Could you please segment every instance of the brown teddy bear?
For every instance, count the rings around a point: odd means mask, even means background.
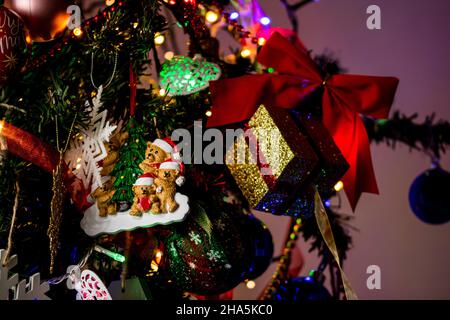
[[[108,142],[104,143],[105,148],[107,152],[107,156],[102,160],[101,164],[102,168],[101,175],[104,176],[108,176],[113,170],[115,165],[119,158],[119,150],[122,145],[129,137],[128,132],[118,132],[112,136]]]
[[[177,185],[181,186],[184,182],[183,171],[183,164],[180,162],[171,161],[167,161],[162,163],[157,171],[157,178],[155,178],[154,182],[157,188],[156,190],[161,212],[165,213],[169,213],[173,212],[177,210],[179,206],[175,200],[176,188]]]
[[[160,164],[168,160],[173,159],[179,159],[180,156],[178,152],[175,151],[176,147],[173,141],[168,138],[163,139],[157,139],[152,143],[148,142],[144,160],[139,166],[144,173],[151,173],[156,175]]]
[[[102,186],[97,188],[92,194],[91,192],[91,198],[95,199],[99,210],[99,214],[101,217],[105,217],[109,215],[115,215],[117,212],[117,205],[114,203],[110,203],[110,199],[111,200],[115,192],[113,188],[114,178],[112,178],[104,182]]]
[[[160,213],[159,199],[156,195],[156,187],[153,182],[154,182],[154,175],[146,173],[140,176],[136,181],[133,187],[133,191],[135,196],[133,204],[130,211],[130,215],[135,216],[140,216],[144,213],[150,211],[154,213]]]

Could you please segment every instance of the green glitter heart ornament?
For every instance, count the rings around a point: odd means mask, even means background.
[[[219,80],[221,73],[221,69],[217,64],[206,61],[200,55],[196,55],[193,59],[185,56],[175,56],[163,64],[160,74],[160,87],[165,90],[169,96],[179,96],[193,94],[209,87],[209,81]]]

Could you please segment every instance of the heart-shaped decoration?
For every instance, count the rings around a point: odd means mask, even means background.
[[[84,270],[81,274],[81,287],[79,293],[78,291],[77,300],[80,298],[79,300],[112,300],[112,299],[106,287],[97,275],[93,272],[89,270]]]
[[[165,90],[169,96],[177,96],[188,95],[200,91],[209,87],[209,81],[219,80],[221,73],[221,69],[217,64],[206,61],[200,55],[196,55],[193,59],[185,56],[175,56],[163,64],[160,74],[160,82],[161,88]]]
[[[98,276],[93,271],[87,270],[81,271],[78,266],[71,266],[66,270],[69,275],[67,281],[67,287],[70,289],[75,289],[77,292],[76,300],[112,300],[111,296],[109,292],[106,287]]]

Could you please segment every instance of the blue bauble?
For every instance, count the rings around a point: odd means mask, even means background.
[[[246,231],[245,231],[251,245],[248,252],[254,256],[246,274],[246,279],[251,280],[255,279],[262,275],[268,268],[272,262],[274,250],[273,238],[270,231],[267,226],[253,215],[248,215],[246,223]]]
[[[309,277],[303,277],[291,279],[279,287],[274,297],[275,300],[284,301],[318,301],[331,300],[332,296],[319,280],[318,281],[312,277],[308,276]]]
[[[433,224],[442,224],[450,221],[450,173],[438,167],[427,170],[416,178],[411,186],[409,193],[409,200],[411,209],[419,219],[426,223]]]

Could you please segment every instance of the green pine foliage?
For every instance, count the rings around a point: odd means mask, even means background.
[[[73,137],[84,128],[89,116],[89,107],[85,107],[87,100],[92,107],[92,98],[97,91],[96,86],[104,85],[102,97],[103,107],[108,109],[108,120],[115,124],[130,119],[130,63],[137,78],[148,74],[148,65],[154,63],[151,52],[156,49],[153,40],[156,32],[164,32],[167,27],[166,19],[161,15],[161,3],[156,0],[126,0],[121,7],[118,0],[113,6],[104,8],[98,14],[98,21],[91,19],[89,25],[83,24],[83,37],[74,37],[69,29],[64,36],[48,42],[34,43],[24,50],[24,58],[19,61],[20,66],[5,84],[0,85],[0,119],[37,137],[56,150],[56,120],[58,124],[60,144]],[[52,190],[52,175],[40,168],[17,157],[8,151],[0,168],[0,248],[6,248],[15,198],[15,186],[17,179],[20,186],[19,206],[14,230],[13,253],[20,257],[20,264],[16,270],[25,274],[39,271],[43,277],[49,278],[48,269],[48,228]],[[87,237],[79,226],[82,216],[71,203],[67,192],[60,249],[55,274],[64,274],[69,264],[79,261],[97,239]],[[140,140],[144,146],[146,139],[155,136],[149,129],[153,123],[153,110],[159,110],[166,106],[151,90],[138,88],[136,120],[146,127],[146,136]],[[126,190],[121,199],[132,199],[131,190],[134,175],[139,176],[139,158],[134,162],[128,160],[143,156],[146,147],[133,150],[134,141],[129,149],[125,146],[117,170],[125,177],[122,184],[118,186],[119,192]],[[164,121],[159,121],[160,131],[166,131]],[[69,130],[75,118],[75,127],[70,137]],[[143,137],[132,129],[130,134],[135,137]],[[124,168],[125,164],[134,166]]]
[[[144,131],[134,117],[131,117],[124,130],[129,133],[129,137],[122,147],[119,152],[119,159],[114,168],[111,174],[115,179],[114,184],[114,188],[116,191],[111,201],[118,203],[123,202],[131,203],[133,201],[134,195],[132,188],[134,183],[142,173],[142,171],[139,167],[139,165],[144,159],[146,147],[146,142],[144,136]]]

